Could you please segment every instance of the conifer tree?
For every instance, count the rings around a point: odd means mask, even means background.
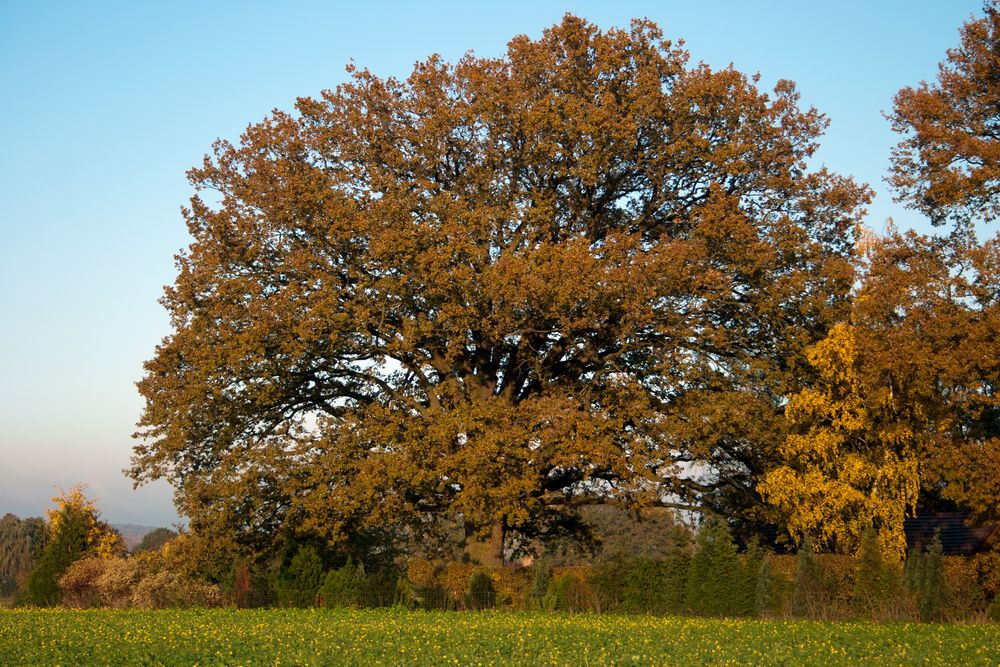
[[[824,597],[824,590],[821,570],[817,561],[810,534],[805,534],[799,549],[794,593],[792,603],[792,613],[797,616],[804,617],[815,617],[819,613]]]
[[[757,573],[755,594],[754,601],[754,616],[758,617],[762,617],[766,615],[771,603],[771,584],[772,576],[770,562],[766,555],[761,559]]]
[[[301,545],[297,549],[289,564],[280,571],[275,583],[275,590],[282,604],[293,606],[307,606],[313,603],[322,581],[323,567],[321,558],[315,548],[310,545]]]
[[[946,581],[944,576],[943,551],[939,533],[935,532],[934,538],[927,548],[923,560],[923,565],[919,582],[919,611],[920,619],[925,622],[939,621],[943,619],[944,615],[946,588]]]
[[[737,610],[740,615],[757,615],[757,601],[759,585],[759,577],[763,564],[766,559],[766,554],[760,543],[759,539],[755,535],[748,545],[747,551],[740,564],[739,575],[741,582],[737,604]]]
[[[852,599],[852,605],[856,613],[864,617],[877,618],[890,600],[898,591],[899,578],[895,566],[884,558],[877,532],[870,526],[865,532],[862,538]]]
[[[62,597],[57,582],[72,563],[85,555],[106,558],[125,555],[125,546],[120,535],[105,522],[100,520],[100,514],[93,500],[86,498],[83,485],[79,485],[53,498],[57,507],[48,511],[48,541],[26,583],[26,590],[20,601],[28,605],[50,606],[58,603]]]
[[[697,534],[695,550],[688,573],[685,589],[685,606],[695,613],[705,615],[734,615],[742,612],[739,601],[741,584],[739,578],[740,570],[736,547],[732,540],[730,530],[724,521],[714,517],[702,524]]]

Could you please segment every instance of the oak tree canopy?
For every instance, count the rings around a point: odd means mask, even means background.
[[[710,507],[750,522],[760,519],[757,478],[773,466],[784,431],[783,406],[811,370],[803,353],[848,313],[853,233],[870,190],[850,180],[806,165],[827,122],[818,111],[800,109],[793,83],[781,81],[770,95],[740,71],[694,64],[648,20],[606,32],[568,15],[538,39],[515,37],[502,57],[427,58],[404,81],[350,68],[350,81],[250,126],[235,145],[223,140],[189,176],[198,193],[184,213],[193,242],[177,259],[178,276],[163,298],[174,329],[157,349],[138,388],[146,401],[130,475],[138,482],[164,477],[176,486],[178,506],[198,530],[224,529],[249,539],[283,530],[305,532],[335,541],[374,527],[426,525],[436,516],[459,517],[471,534],[499,529],[537,534],[581,502]]]

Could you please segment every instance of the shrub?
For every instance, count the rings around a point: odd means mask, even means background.
[[[274,587],[280,605],[284,606],[303,607],[314,604],[322,581],[323,573],[323,566],[322,561],[316,549],[310,545],[300,545],[289,563],[279,571]]]
[[[233,604],[238,608],[248,608],[252,606],[254,589],[253,579],[249,566],[246,561],[241,559],[234,566],[231,582],[231,594]]]
[[[419,597],[413,585],[406,576],[399,576],[396,581],[395,592],[395,605],[403,607],[409,610],[416,609],[419,605]]]
[[[754,595],[753,615],[757,617],[762,617],[768,614],[771,607],[772,597],[772,577],[770,561],[766,554],[760,560],[757,570]]]
[[[673,613],[681,611],[690,563],[690,555],[677,547],[671,551],[666,558],[658,560],[640,558],[627,565],[623,573],[621,603],[621,607],[624,611],[646,613]]]
[[[105,560],[103,571],[97,582],[100,599],[102,605],[115,608],[127,608],[133,606],[133,597],[135,588],[141,579],[149,573],[148,563],[138,558],[115,558]]]
[[[224,598],[221,589],[216,585],[192,579],[178,573],[163,570],[146,576],[136,584],[132,599],[133,606],[150,609],[158,609],[174,607],[214,607],[223,605]]]
[[[324,606],[329,608],[336,607],[347,607],[356,606],[361,603],[360,598],[364,588],[365,578],[363,567],[353,565],[353,560],[349,559],[343,567],[328,571],[319,592],[319,596]]]
[[[496,591],[493,582],[487,573],[482,571],[476,571],[470,576],[468,593],[466,595],[466,604],[467,608],[475,610],[494,608],[496,605]]]
[[[546,610],[555,611],[567,611],[574,612],[593,611],[597,609],[595,597],[582,577],[574,572],[564,572],[553,577],[550,583],[542,605]]]
[[[986,610],[987,619],[993,622],[1000,622],[1000,595],[996,595]]]
[[[552,569],[547,559],[541,558],[534,563],[531,586],[528,594],[530,607],[538,609],[542,608],[544,598],[548,590],[549,585],[552,579]]]
[[[946,583],[944,575],[943,550],[939,535],[936,531],[932,541],[928,546],[920,569],[917,589],[919,597],[919,619],[925,622],[940,621],[944,619],[946,588]]]
[[[89,608],[99,606],[101,602],[100,588],[98,583],[105,570],[107,563],[105,559],[90,557],[80,559],[72,563],[58,581],[58,586],[61,593],[63,606],[71,608]]]
[[[898,594],[899,577],[896,567],[885,560],[879,545],[877,532],[870,527],[863,535],[861,543],[861,552],[858,559],[852,599],[852,607],[855,613],[864,617],[874,619],[883,617],[888,605]]]

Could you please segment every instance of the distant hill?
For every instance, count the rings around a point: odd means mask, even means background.
[[[120,533],[129,550],[133,549],[142,539],[145,535],[159,527],[151,526],[123,523],[119,524],[112,524],[112,527]]]

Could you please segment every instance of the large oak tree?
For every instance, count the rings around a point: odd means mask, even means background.
[[[189,178],[201,192],[184,212],[193,242],[178,258],[179,275],[164,297],[174,329],[158,348],[139,387],[146,401],[130,475],[139,482],[164,476],[176,486],[179,507],[196,529],[228,531],[247,539],[295,529],[335,541],[375,527],[428,525],[434,516],[460,518],[469,533],[539,532],[578,503],[672,504],[721,510],[750,521],[760,518],[756,479],[774,464],[783,434],[783,404],[809,367],[802,352],[847,315],[853,232],[869,189],[806,164],[827,121],[816,110],[800,110],[793,84],[781,81],[770,96],[740,71],[689,64],[687,53],[646,20],[607,33],[571,15],[537,40],[516,36],[503,57],[420,61],[405,82],[351,69],[351,81],[249,127],[237,145],[222,141]]]

